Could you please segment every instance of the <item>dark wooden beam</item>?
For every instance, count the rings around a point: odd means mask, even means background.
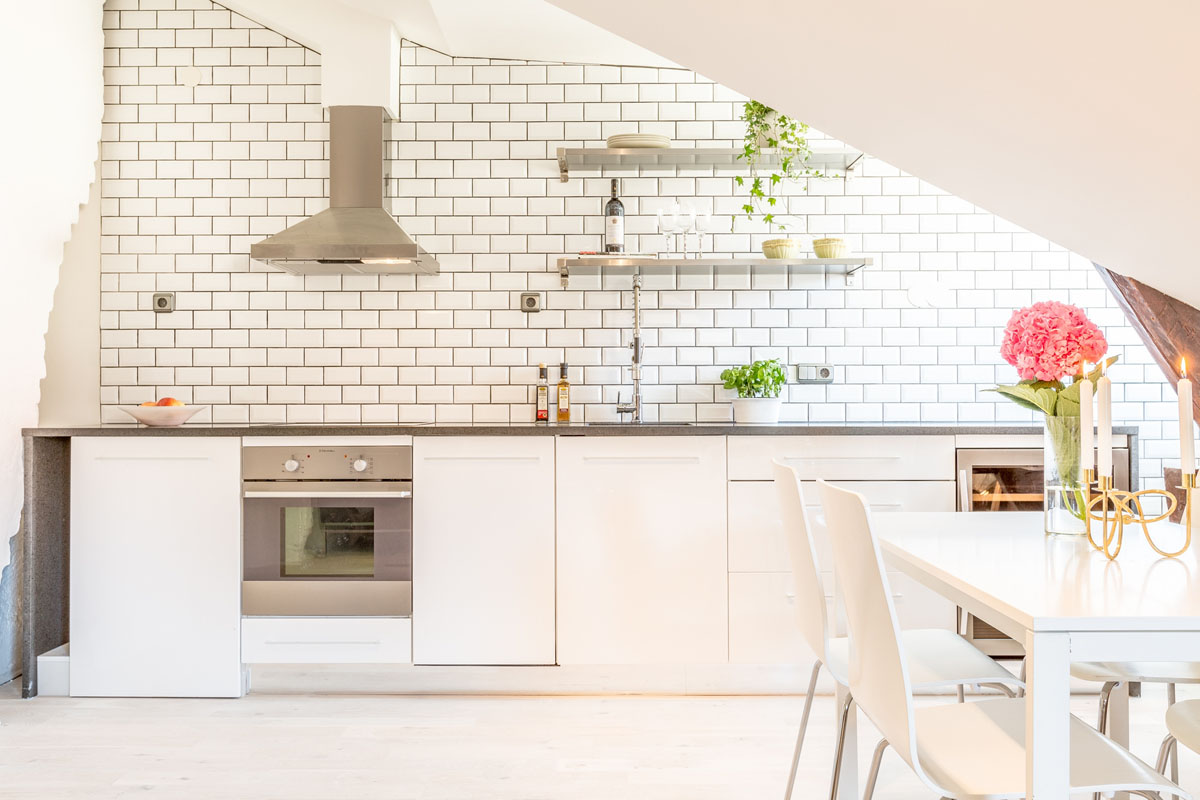
[[[1189,374],[1196,380],[1200,375],[1200,310],[1135,280],[1115,273],[1096,263],[1096,268],[1153,357],[1174,388],[1180,377],[1180,360],[1186,356]],[[1200,420],[1200,393],[1193,393],[1193,419]]]

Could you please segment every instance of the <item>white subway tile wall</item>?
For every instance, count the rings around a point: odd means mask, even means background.
[[[105,421],[125,421],[118,407],[169,395],[212,408],[198,419],[232,423],[530,422],[538,363],[569,361],[576,420],[612,420],[619,393],[629,394],[629,276],[579,276],[562,290],[555,262],[565,253],[600,249],[609,175],[560,181],[555,156],[559,146],[601,146],[609,134],[639,131],[669,135],[677,146],[733,146],[741,140],[740,95],[686,70],[454,58],[407,42],[402,50],[400,119],[387,124],[392,213],[442,264],[440,276],[290,276],[248,259],[249,245],[327,206],[327,128],[320,97],[320,55],[208,0],[110,0],[105,4],[107,113],[103,131],[102,410]],[[785,419],[818,423],[924,422],[971,423],[1030,420],[1030,414],[982,390],[1016,376],[997,356],[1000,333],[1012,309],[1048,298],[1079,304],[1104,328],[1122,366],[1114,370],[1117,420],[1140,425],[1144,482],[1160,486],[1163,467],[1178,457],[1172,392],[1086,260],[869,156],[851,177],[811,179],[781,197],[794,217],[790,235],[840,236],[875,263],[848,289],[841,277],[698,266],[645,277],[645,416],[652,420],[727,420],[731,409],[717,375],[727,366],[760,358],[836,365],[832,386],[787,386]],[[621,173],[628,250],[661,251],[654,213],[676,201],[715,216],[707,248],[720,256],[753,255],[770,232],[759,222],[737,217],[745,196],[729,170],[639,170]],[[522,291],[541,292],[544,311],[526,315],[517,304]],[[176,312],[154,314],[151,294],[176,292]]]

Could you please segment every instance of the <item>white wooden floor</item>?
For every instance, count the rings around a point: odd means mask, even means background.
[[[671,800],[781,798],[802,699],[794,697],[645,697],[325,696],[251,695],[240,700],[16,699],[8,686],[0,702],[0,797],[44,800],[124,798],[334,800],[474,799]],[[833,699],[820,697],[811,724],[796,800],[816,800],[827,793],[833,738]],[[1134,749],[1151,761],[1161,735],[1162,692],[1147,686],[1146,697],[1133,701]],[[930,798],[896,757],[888,756],[876,797],[884,800]],[[1183,785],[1200,789],[1200,758],[1184,755]],[[1076,713],[1094,718],[1095,696],[1076,697]],[[865,722],[861,758],[865,764],[875,740]]]

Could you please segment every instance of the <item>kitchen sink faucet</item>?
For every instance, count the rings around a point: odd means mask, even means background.
[[[641,367],[643,347],[640,326],[640,302],[641,280],[640,273],[635,272],[632,281],[633,305],[633,335],[629,346],[632,351],[630,368],[633,387],[631,402],[627,404],[622,403],[618,392],[617,404],[616,408],[618,415],[631,414],[631,423],[642,423]]]

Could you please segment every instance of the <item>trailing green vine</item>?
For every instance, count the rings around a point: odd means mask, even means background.
[[[749,169],[749,200],[741,208],[747,219],[754,219],[757,214],[768,224],[786,230],[788,226],[779,219],[779,199],[775,195],[776,188],[785,181],[798,181],[810,177],[824,177],[819,171],[808,167],[812,152],[806,137],[808,126],[803,122],[779,113],[761,102],[750,100],[744,104],[742,119],[747,125],[742,151],[738,158],[745,161]],[[766,149],[777,149],[780,160],[777,168],[765,172],[761,163]],[[738,186],[747,187],[747,179],[741,175],[734,177]]]

